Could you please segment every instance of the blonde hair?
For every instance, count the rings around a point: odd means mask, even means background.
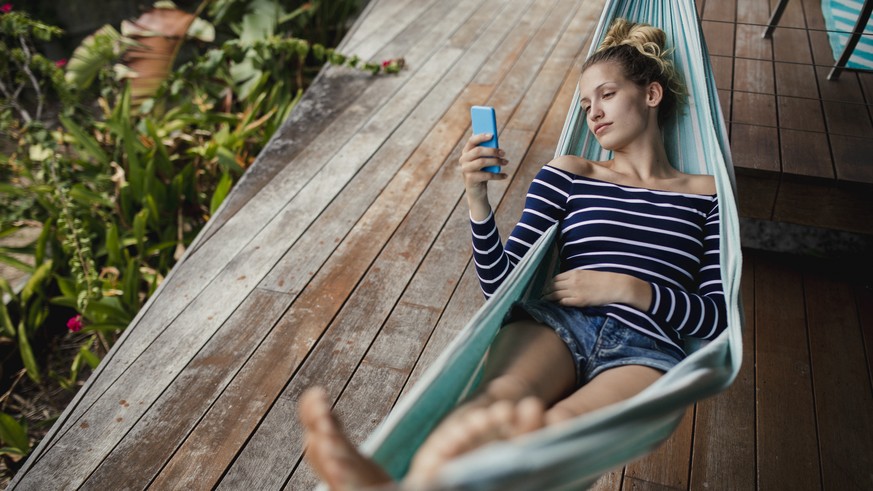
[[[619,65],[628,79],[643,87],[653,82],[658,82],[665,90],[658,114],[658,120],[661,125],[674,113],[678,102],[683,102],[687,94],[685,87],[670,56],[671,50],[666,49],[666,33],[662,30],[647,24],[631,22],[618,17],[611,24],[605,37],[594,54],[590,56],[582,66],[582,72],[597,63],[612,62]]]

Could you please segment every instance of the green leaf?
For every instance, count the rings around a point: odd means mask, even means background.
[[[191,25],[190,25],[186,34],[189,38],[193,38],[206,43],[210,43],[214,41],[215,37],[215,28],[213,24],[199,17],[194,19]]]
[[[0,439],[15,451],[25,456],[29,452],[30,448],[29,438],[27,434],[27,427],[8,414],[0,412]]]
[[[46,279],[50,274],[52,266],[52,260],[48,260],[36,268],[36,269],[28,280],[21,292],[22,304],[27,303],[32,296],[36,293]]]
[[[210,210],[210,215],[213,215],[217,210],[226,197],[232,187],[233,181],[229,173],[225,172],[222,175],[211,199]]]
[[[77,293],[75,284],[74,279],[57,276],[56,275],[55,280],[63,296],[74,299],[77,297],[78,293]]]
[[[40,264],[44,262],[46,255],[47,244],[53,230],[54,218],[49,218],[44,224],[36,243],[34,259],[36,264]]]
[[[107,227],[106,238],[106,249],[108,257],[108,264],[113,266],[120,267],[122,264],[122,249],[119,242],[118,227],[114,222],[110,222]]]
[[[143,208],[135,215],[133,227],[134,235],[136,241],[138,253],[142,254],[144,250],[144,244],[143,246],[146,230],[146,225],[148,220],[149,214],[148,208]]]
[[[242,173],[244,169],[236,162],[236,155],[227,148],[222,146],[217,148],[217,153],[218,163],[225,173],[233,172]]]
[[[81,89],[89,87],[101,69],[113,60],[118,54],[113,49],[122,38],[121,34],[114,28],[107,24],[91,35],[84,39],[74,51],[65,69],[65,79],[70,83]]]
[[[34,270],[33,266],[22,261],[8,254],[8,249],[0,247],[0,263],[4,263],[26,273],[32,273]]]
[[[90,190],[80,183],[72,185],[70,192],[70,196],[80,204],[86,207],[98,206],[99,207],[112,208],[113,204],[110,200],[103,196]]]
[[[0,302],[0,325],[6,333],[10,338],[14,338],[16,335],[16,331],[8,312],[5,302]]]
[[[128,261],[126,270],[124,272],[124,287],[123,300],[126,305],[135,310],[139,310],[139,284],[141,278],[136,259],[132,258]]]
[[[18,330],[18,342],[21,359],[29,377],[36,383],[41,383],[41,378],[40,373],[30,345],[25,324],[23,321],[19,323]]]
[[[59,118],[65,129],[73,136],[76,143],[86,154],[94,158],[100,165],[108,165],[110,161],[109,157],[103,150],[99,143],[94,138],[78,125],[69,118],[61,114]]]
[[[88,347],[91,343],[90,339],[89,342],[84,345],[80,348],[79,354],[92,370],[97,368],[101,360],[98,356],[91,351]]]
[[[121,306],[119,300],[115,297],[104,297],[99,300],[89,302],[86,316],[90,319],[94,319],[104,323],[108,322],[126,326],[132,320],[129,314]]]

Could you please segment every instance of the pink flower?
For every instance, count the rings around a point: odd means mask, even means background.
[[[56,61],[55,63],[56,67],[61,68],[65,67],[67,63],[68,60],[66,58],[62,58],[62,59]]]
[[[6,3],[1,6],[0,7],[0,13],[8,13],[12,11],[13,7],[11,3]]]
[[[70,318],[67,322],[67,328],[72,332],[78,332],[82,329],[83,325],[83,319],[81,315],[77,315]]]
[[[387,68],[393,61],[394,60],[384,60],[381,65],[383,69],[384,68]]]

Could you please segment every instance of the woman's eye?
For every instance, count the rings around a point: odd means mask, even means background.
[[[606,92],[608,93],[604,93],[603,96],[604,98],[608,98],[614,95],[614,92]]]
[[[582,110],[586,113],[589,111],[589,107],[585,106],[582,106]]]

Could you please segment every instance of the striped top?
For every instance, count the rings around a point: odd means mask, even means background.
[[[553,223],[560,222],[559,244],[562,271],[585,269],[628,274],[649,282],[652,288],[652,303],[647,312],[616,303],[584,308],[589,312],[609,316],[630,327],[682,349],[681,338],[686,337],[713,339],[726,327],[726,310],[719,265],[719,212],[717,196],[663,191],[622,185],[574,174],[546,165],[539,172],[529,188],[522,216],[503,248],[492,213],[482,222],[472,221],[474,259],[483,293],[489,298],[532,245]]]

